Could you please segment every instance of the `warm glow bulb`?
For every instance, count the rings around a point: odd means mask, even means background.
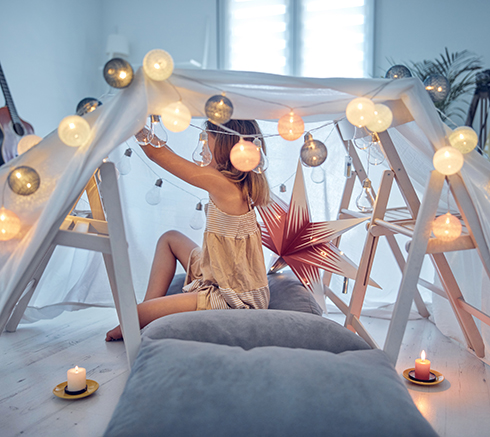
[[[466,126],[462,126],[455,129],[449,136],[449,141],[452,147],[458,149],[461,153],[465,154],[470,152],[477,146],[478,140],[478,136],[476,132],[470,127]]]
[[[453,241],[461,235],[462,230],[462,226],[460,220],[449,212],[436,218],[433,223],[432,230],[435,237],[443,241]]]
[[[0,241],[6,241],[11,239],[15,237],[19,232],[21,228],[21,222],[15,213],[1,206],[0,211]]]
[[[391,110],[388,106],[381,104],[374,104],[374,116],[372,120],[366,124],[366,127],[373,132],[382,132],[389,128],[393,120],[393,114]]]
[[[19,166],[11,171],[6,179],[11,190],[17,194],[27,196],[32,194],[37,191],[40,185],[40,177],[36,170],[30,167],[26,166]]]
[[[173,132],[180,132],[186,129],[190,124],[192,116],[188,108],[180,101],[169,104],[164,108],[161,115],[161,119],[165,127],[169,130]]]
[[[295,114],[292,110],[290,113],[286,114],[279,119],[277,128],[280,136],[284,139],[289,141],[293,141],[301,137],[304,133],[304,121],[300,116]]]
[[[162,81],[168,79],[171,75],[173,73],[174,65],[173,59],[169,53],[163,50],[159,49],[154,49],[147,53],[144,58],[143,63],[143,69],[146,75],[150,78],[156,81]]]
[[[461,152],[455,148],[450,146],[445,146],[447,147],[443,147],[436,152],[433,157],[433,164],[436,170],[440,173],[444,175],[451,175],[457,173],[462,167],[464,163],[464,158]]]
[[[67,145],[73,147],[78,147],[86,143],[90,136],[90,131],[91,129],[89,123],[85,119],[80,116],[76,115],[72,115],[64,118],[60,123],[58,127],[58,135],[62,142]]]
[[[366,126],[369,123],[374,119],[374,113],[375,105],[370,99],[362,97],[353,99],[347,106],[346,111],[346,116],[349,122],[355,126],[360,127]]]
[[[27,135],[22,137],[19,141],[17,145],[17,151],[18,155],[20,155],[33,147],[39,143],[42,139],[41,137],[33,134],[31,135]]]
[[[208,99],[205,105],[205,113],[209,120],[215,124],[225,124],[231,119],[233,112],[233,105],[231,101],[226,96],[222,95],[215,95]]]
[[[251,142],[245,141],[242,137],[239,142],[231,149],[230,154],[230,160],[233,166],[237,169],[243,172],[247,172],[251,171],[256,168],[260,161],[260,150]]]

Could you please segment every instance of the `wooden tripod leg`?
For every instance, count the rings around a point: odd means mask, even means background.
[[[390,324],[384,348],[394,365],[396,363],[408,320],[410,310],[417,285],[422,265],[436,212],[445,177],[437,171],[433,171],[428,185],[425,192],[422,204],[418,212],[417,219],[413,234],[413,239],[411,243],[407,261],[404,269],[401,283]]]
[[[114,163],[103,163],[100,168],[101,178],[101,193],[104,203],[108,226],[113,264],[114,276],[116,288],[115,293],[113,289],[115,303],[118,308],[119,319],[124,338],[128,361],[130,368],[138,352],[141,340],[140,329],[129,259],[128,250],[128,245],[125,233],[119,192]]]
[[[359,319],[363,304],[372,266],[379,237],[375,236],[368,231],[366,240],[358,269],[349,307],[349,311],[346,318],[345,326],[352,331],[356,331],[353,320],[353,318]],[[392,171],[387,170],[383,174],[379,191],[374,208],[373,214],[371,220],[372,224],[376,218],[382,219],[385,213],[394,176]]]

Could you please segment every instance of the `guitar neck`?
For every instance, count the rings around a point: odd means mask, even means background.
[[[4,75],[3,70],[0,63],[0,85],[2,89],[7,107],[8,109],[13,123],[21,123],[20,119],[17,112],[11,95]]]

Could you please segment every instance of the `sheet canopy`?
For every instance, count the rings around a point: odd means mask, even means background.
[[[55,130],[36,146],[0,168],[0,186],[4,192],[3,205],[15,212],[23,223],[19,237],[0,243],[0,302],[1,320],[8,316],[20,296],[13,294],[13,290],[58,217],[68,212],[87,182],[104,158],[113,156],[118,147],[144,126],[147,115],[159,112],[162,107],[180,99],[191,111],[194,117],[203,118],[205,103],[210,96],[224,92],[234,105],[233,118],[242,119],[277,120],[292,109],[310,123],[343,119],[347,104],[355,97],[362,96],[407,110],[413,121],[405,123],[410,117],[397,118],[389,132],[416,189],[421,193],[433,168],[432,157],[435,150],[448,144],[445,135],[448,128],[441,120],[422,83],[414,78],[396,80],[380,79],[325,79],[292,77],[246,72],[199,70],[176,70],[166,82],[155,82],[147,78],[141,69],[136,73],[132,84],[109,98],[95,111],[84,116],[92,128],[90,142],[79,148],[68,147],[61,142]],[[489,222],[483,219],[490,214],[490,164],[475,151],[465,156],[465,163],[461,173],[480,216],[487,244],[490,240]],[[32,196],[18,196],[5,186],[10,169],[21,165],[33,167],[41,176],[41,187]],[[69,292],[64,292],[63,298],[55,297],[53,304],[83,303],[83,291],[99,282],[95,276],[90,283],[77,280],[84,272],[77,271]],[[326,172],[335,167],[341,167],[345,151],[332,153],[328,142],[329,156]],[[101,264],[99,258],[86,258],[85,270],[95,269]],[[287,147],[286,141],[275,137],[268,149]],[[339,194],[327,186],[327,202],[338,199]],[[132,245],[133,233],[128,229],[130,255],[135,249]],[[112,300],[106,280],[103,284],[108,300]],[[364,241],[362,237],[355,242],[361,249]],[[339,205],[329,206],[331,215]],[[481,306],[482,295],[474,298]],[[269,171],[273,171],[274,163],[271,159]],[[126,222],[126,229],[134,225]],[[338,145],[340,140],[331,138]]]

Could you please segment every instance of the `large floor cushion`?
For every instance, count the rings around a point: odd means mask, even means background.
[[[254,348],[247,351],[241,348],[207,343],[169,339],[159,340],[145,338],[124,391],[108,426],[104,436],[198,436],[202,437],[299,436],[437,436],[417,409],[399,376],[383,351],[377,350],[350,351],[339,354],[321,351],[275,347]]]
[[[328,351],[338,353],[349,350],[369,349],[368,344],[358,336],[334,321],[315,315],[301,312],[277,310],[257,310],[236,309],[232,310],[212,310],[174,314],[153,321],[143,330],[143,336],[153,339],[171,338],[204,342],[241,347],[247,350],[255,347],[276,346]]]
[[[305,312],[314,314],[322,315],[323,311],[316,301],[312,293],[306,289],[292,272],[287,272],[268,275],[268,280],[270,292],[270,296],[269,309],[274,309]],[[185,278],[185,274],[180,274],[175,276],[166,295],[181,293]]]

